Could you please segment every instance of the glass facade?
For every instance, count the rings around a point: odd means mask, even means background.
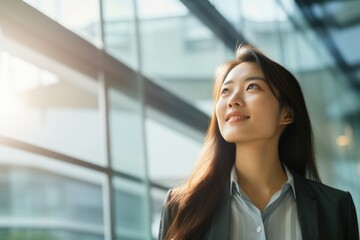
[[[149,222],[147,206],[148,199],[147,198],[147,190],[144,184],[133,182],[129,180],[119,179],[121,178],[115,178],[113,182],[115,195],[115,207],[113,210],[115,213],[115,220],[116,224],[115,226],[116,232],[115,230],[116,239],[136,240],[147,239],[148,237],[148,232]]]
[[[55,21],[59,22],[61,24],[65,27],[76,33],[88,41],[89,41],[96,45],[100,45],[101,43],[100,19],[99,2],[98,0],[51,0],[47,1],[37,0],[25,0],[25,2],[37,9]],[[86,6],[86,9],[83,8]]]
[[[108,53],[126,64],[134,69],[138,69],[139,65],[138,55],[137,42],[135,23],[135,5],[133,0],[102,0],[103,8],[103,35],[104,47]]]
[[[102,137],[103,133],[101,129],[98,94],[98,82],[72,69],[64,69],[67,67],[59,65],[53,67],[56,73],[46,70],[40,66],[10,54],[4,51],[1,55],[2,68],[1,73],[2,79],[0,83],[1,94],[0,127],[0,134],[75,157],[103,165],[105,164],[104,153],[105,149]],[[43,57],[40,64],[50,60]]]
[[[359,213],[360,210],[360,151],[357,147],[360,142],[360,55],[354,39],[360,38],[360,6],[357,1],[335,2],[268,0],[224,0],[194,1],[164,0],[50,0],[3,0],[0,4],[0,186],[0,238],[8,240],[57,239],[87,239],[156,239],[162,203],[168,189],[180,185],[190,172],[199,153],[213,105],[211,98],[213,75],[218,65],[232,58],[237,41],[249,41],[289,69],[297,76],[303,89],[314,128],[316,152],[321,178],[326,184],[351,192]]]
[[[135,99],[129,97],[121,93],[120,89],[110,88],[108,92],[109,108],[109,120],[110,150],[113,168],[119,171],[126,172],[140,178],[144,178],[146,173],[144,157],[144,150],[141,108],[141,102]]]
[[[81,167],[72,165],[46,157],[2,145],[0,148],[1,152],[0,163],[0,182],[2,189],[0,195],[1,233],[2,239],[87,239],[104,239],[104,224],[103,191],[105,180],[104,174]]]

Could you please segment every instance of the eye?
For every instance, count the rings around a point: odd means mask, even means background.
[[[248,85],[246,89],[247,90],[258,89],[259,88],[258,85],[252,83]]]
[[[229,92],[229,89],[227,88],[223,88],[221,91],[221,95],[223,95]]]

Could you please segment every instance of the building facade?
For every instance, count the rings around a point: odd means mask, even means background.
[[[289,69],[298,77],[304,92],[314,129],[317,159],[323,183],[351,192],[358,210],[360,207],[360,151],[357,147],[360,142],[360,51],[355,45],[360,36],[360,7],[358,1],[304,3],[300,1],[230,0],[224,1],[152,0],[0,0],[0,239],[12,240],[19,239],[75,240],[156,239],[162,203],[168,189],[180,185],[190,173],[201,147],[213,106],[211,95],[214,71],[218,65],[232,58],[236,44],[243,41],[251,42]]]

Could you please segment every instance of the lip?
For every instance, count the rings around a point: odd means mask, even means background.
[[[250,118],[249,116],[243,113],[237,111],[233,111],[226,115],[226,122],[235,122],[242,121],[246,120]]]

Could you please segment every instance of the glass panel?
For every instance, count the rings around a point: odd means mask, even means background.
[[[103,0],[104,6],[104,11],[103,15],[104,21],[104,35],[105,47],[106,51],[121,61],[128,65],[134,69],[138,69],[137,62],[137,51],[135,25],[134,0]]]
[[[138,9],[139,17],[143,19],[150,19],[169,17],[180,16],[185,14],[189,11],[184,6],[177,1],[171,0],[138,0]]]
[[[329,30],[330,35],[334,41],[335,45],[342,55],[347,64],[351,65],[355,65],[360,63],[360,51],[356,42],[354,39],[358,39],[360,36],[360,24],[358,25],[353,26],[355,27],[349,27],[345,29],[341,29],[335,28]]]
[[[110,109],[109,113],[110,129],[111,154],[112,164],[114,169],[142,178],[145,176],[144,153],[142,128],[141,107],[140,102],[115,89],[111,88],[109,91],[109,103]]]
[[[167,187],[174,187],[179,185],[190,173],[200,151],[202,144],[203,135],[195,130],[185,126],[173,119],[171,119],[163,115],[160,118],[159,113],[156,113],[149,109],[147,110],[150,113],[146,115],[151,116],[146,119],[146,137],[149,169],[148,170],[151,181]]]
[[[148,221],[148,214],[146,193],[146,189],[145,185],[127,180],[118,178],[114,178],[113,180],[115,195],[115,206],[116,228],[116,239],[127,240],[142,240],[148,238],[148,233],[147,231],[149,222]]]
[[[282,44],[284,44],[283,33],[291,30],[291,23],[288,21],[287,16],[275,0],[259,0],[253,1],[245,0],[241,0],[241,15],[243,18],[241,29],[242,33],[247,40],[259,47],[276,61],[281,63],[283,62],[284,54]]]
[[[209,1],[223,16],[228,22],[232,24],[241,32],[240,27],[242,23],[243,16],[241,14],[241,1],[237,0],[209,0]]]
[[[93,79],[87,77],[72,69],[67,68],[44,57],[33,53],[27,56],[28,59],[36,58],[38,64],[44,65],[53,71],[49,71],[34,64],[4,52],[1,53],[0,80],[0,134],[52,150],[95,163],[104,164],[104,139],[101,124],[98,103],[98,83]]]
[[[351,87],[344,84],[346,76],[340,73],[335,74],[334,71],[329,76],[336,76],[336,79],[329,77],[323,79],[324,87],[322,88],[324,93],[323,96],[325,115],[323,121],[319,121],[318,126],[322,126],[321,128],[326,130],[327,135],[323,134],[317,140],[321,143],[325,142],[327,145],[321,144],[322,149],[327,151],[328,158],[322,160],[332,166],[331,171],[332,175],[324,174],[321,176],[325,176],[324,182],[341,189],[351,192],[353,198],[357,209],[360,209],[360,189],[358,184],[360,180],[360,152],[358,147],[360,143],[360,110],[359,106],[360,98],[359,94]],[[357,218],[360,220],[359,213]],[[316,95],[319,96],[319,90]]]
[[[158,0],[154,2],[153,0],[140,0],[139,5],[140,30],[141,40],[141,55],[143,66],[143,73],[153,81],[190,103],[202,110],[202,106],[209,106],[208,102],[211,97],[211,89],[213,76],[215,69],[228,55],[228,51],[206,26],[190,13],[180,1],[176,0]],[[207,107],[204,112],[208,113],[210,112]]]
[[[54,20],[58,22],[70,30],[78,34],[87,40],[97,45],[101,45],[100,21],[99,0],[45,0],[47,1],[39,0],[23,0],[27,3],[45,14]]]
[[[0,144],[0,184],[1,188],[0,195],[0,233],[1,239],[20,239],[25,240],[46,239],[67,240],[90,239],[104,239],[103,198],[103,186],[105,179],[103,174],[42,156],[14,149]]]

